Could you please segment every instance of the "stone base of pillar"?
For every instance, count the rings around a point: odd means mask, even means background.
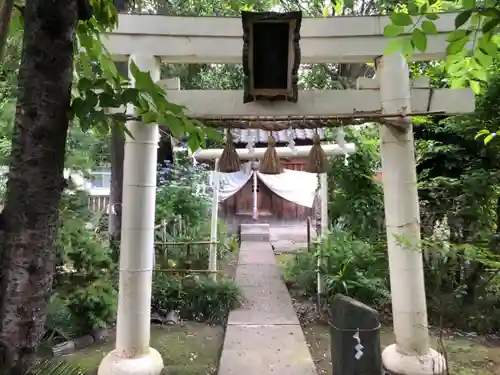
[[[118,353],[114,350],[106,355],[100,364],[98,371],[98,375],[159,375],[164,367],[162,358],[158,351],[150,347],[149,353],[140,357],[132,358],[123,358],[118,355]]]
[[[446,362],[444,357],[438,352],[432,349],[424,356],[412,356],[400,353],[397,349],[396,344],[392,344],[384,349],[382,353],[382,361],[384,367],[388,373],[396,375],[439,375],[445,373],[446,367]]]

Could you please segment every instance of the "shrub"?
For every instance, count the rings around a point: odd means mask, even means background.
[[[169,234],[174,236],[183,231],[188,235],[192,231],[196,232],[206,222],[210,212],[211,202],[211,195],[208,194],[205,188],[208,175],[206,167],[202,165],[195,166],[180,162],[173,165],[160,166],[157,172],[158,179],[156,199],[156,213],[157,225],[161,224],[162,220],[167,220]]]
[[[465,244],[445,244],[441,242],[426,240],[423,244],[426,255],[424,259],[424,268],[426,289],[430,322],[435,325],[442,324],[466,330],[483,333],[489,330],[497,331],[500,327],[500,314],[496,313],[500,304],[500,281],[498,274],[500,257],[484,246]]]
[[[207,188],[208,170],[204,165],[199,164],[194,166],[187,159],[178,155],[175,165],[160,166],[158,172],[158,184],[156,200],[156,216],[158,228],[156,237],[158,241],[177,242],[185,242],[208,241],[210,237],[210,212],[212,201],[212,197]],[[161,264],[163,268],[185,268],[188,263],[192,269],[207,269],[209,256],[208,245],[195,244],[188,246],[164,246],[156,248],[157,264]],[[222,260],[237,247],[235,237],[228,235],[226,225],[220,220],[218,226],[218,259]]]
[[[321,241],[316,243],[312,252],[299,253],[295,258],[286,264],[285,277],[307,295],[312,296],[316,294],[317,285],[316,281],[317,257],[322,254],[324,261],[323,265],[320,269],[321,274],[325,277],[327,300],[331,299],[335,294],[340,293],[350,296],[365,303],[376,306],[385,306],[390,300],[388,285],[388,269],[386,253],[384,249],[356,239],[346,232],[337,230],[332,232]]]
[[[88,197],[84,192],[71,192],[63,197],[61,212],[61,228],[59,233],[57,270],[54,285],[55,294],[50,302],[61,308],[49,308],[48,322],[52,324],[51,329],[58,332],[66,332],[70,335],[78,335],[87,333],[94,328],[103,327],[115,319],[117,294],[116,287],[116,280],[109,276],[114,273],[115,267],[111,259],[111,253],[108,247],[107,237],[95,234],[86,226],[93,220],[93,214],[87,207]],[[63,326],[58,326],[62,314],[70,314],[72,323],[69,330],[66,322],[61,322]]]
[[[152,302],[152,310],[167,312],[177,310],[183,319],[199,321],[206,321],[212,323],[222,323],[229,311],[239,306],[241,302],[241,297],[238,289],[233,281],[228,279],[222,278],[215,281],[203,276],[197,276],[193,275],[185,277],[180,277],[163,273],[157,273],[154,277],[153,281]]]

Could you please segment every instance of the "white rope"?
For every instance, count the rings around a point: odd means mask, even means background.
[[[292,151],[295,156],[297,154],[297,150],[295,146],[294,135],[293,129],[291,128],[287,130],[286,133],[288,140],[288,146]]]

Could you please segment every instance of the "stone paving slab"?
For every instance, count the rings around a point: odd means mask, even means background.
[[[246,265],[242,264],[237,266],[235,281],[239,287],[251,286],[260,287],[268,287],[272,284],[277,283],[280,287],[283,282],[282,275],[279,269],[276,265],[258,264],[248,264]]]
[[[242,242],[246,241],[270,242],[270,228],[269,224],[241,224],[240,229],[240,237]]]
[[[269,252],[270,248],[270,243],[268,243],[257,241],[242,241],[240,245],[240,253],[245,252],[257,252],[255,253]]]
[[[297,242],[284,240],[280,240],[278,241],[271,241],[272,244],[274,248],[274,252],[277,253],[287,253],[292,252],[307,251],[307,243],[305,242]]]
[[[242,307],[230,312],[228,320],[228,325],[236,325],[241,324],[245,325],[266,324],[272,325],[299,324],[297,316],[292,304],[292,300],[283,282],[281,285],[271,284],[265,287],[251,286],[239,287],[245,300]]]
[[[274,265],[274,267],[277,267],[276,262],[276,258],[274,253],[271,249],[270,244],[265,244],[269,247],[270,251],[264,251],[260,250],[256,251],[240,251],[238,259],[238,265],[248,265],[252,264],[269,265]]]
[[[228,326],[223,349],[219,365],[219,375],[240,375],[244,374],[273,375],[317,375],[317,373],[304,337],[301,327],[297,325],[290,325],[286,326],[276,325],[244,326]]]
[[[308,348],[288,291],[282,278],[280,269],[277,263],[270,242],[253,242],[242,241],[240,251],[235,280],[245,300],[241,308],[231,311],[229,315],[224,344],[219,365],[218,375],[318,375]]]

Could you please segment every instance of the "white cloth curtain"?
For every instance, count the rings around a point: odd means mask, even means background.
[[[314,202],[319,181],[318,175],[308,172],[285,169],[283,173],[275,175],[264,174],[257,171],[258,178],[273,192],[282,198],[296,204],[307,207],[312,207]],[[246,163],[242,165],[242,170],[238,172],[228,173],[212,172],[210,184],[213,187],[213,179],[214,173],[219,173],[219,202],[224,201],[234,195],[246,185],[254,173],[251,168],[251,163]]]
[[[307,207],[313,207],[314,200],[316,195],[316,191],[318,187],[319,181],[318,175],[302,171],[291,170],[285,169],[283,173],[275,175],[264,174],[259,172],[257,174],[259,178],[269,189],[282,198],[299,205]]]
[[[253,173],[250,163],[246,163],[242,165],[242,169],[238,172],[231,173],[211,172],[214,173],[219,173],[219,203],[227,199],[235,194],[244,187],[251,177]],[[213,174],[212,176],[212,180],[210,183],[213,187]]]

